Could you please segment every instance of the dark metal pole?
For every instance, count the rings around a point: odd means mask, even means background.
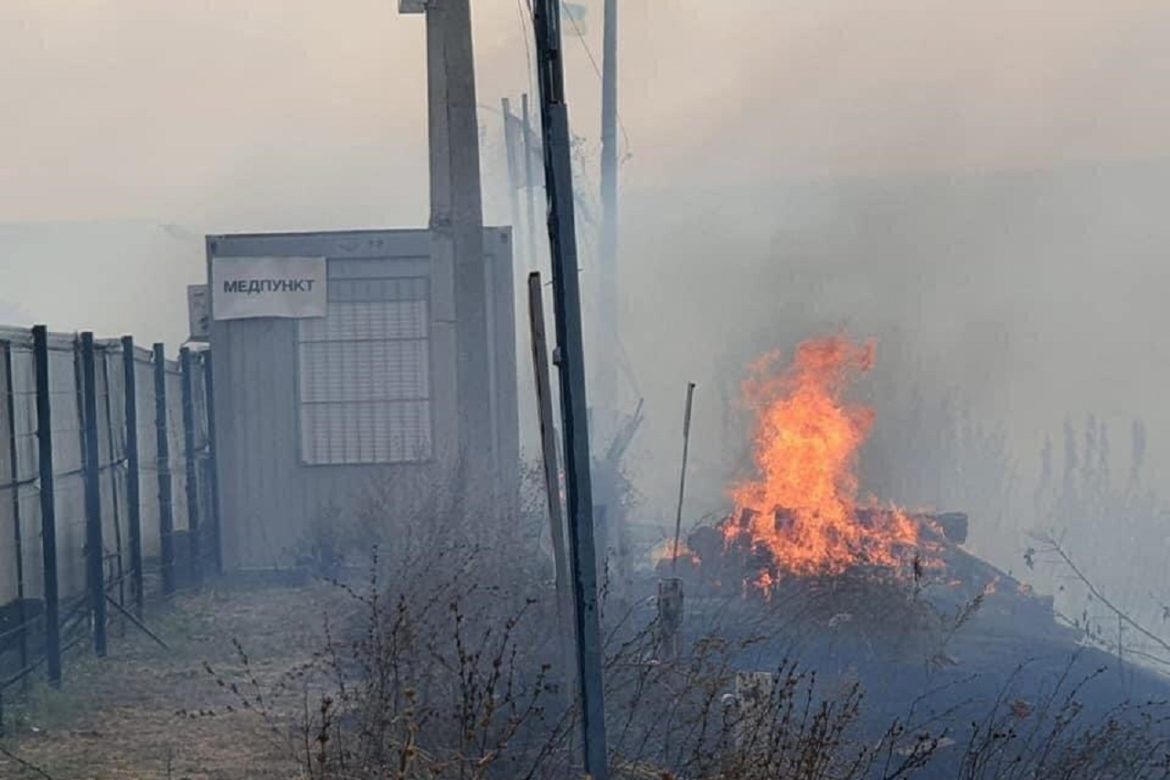
[[[695,386],[694,382],[689,382],[687,390],[684,417],[682,463],[676,517],[676,522],[671,569],[674,573],[679,555],[682,515],[688,459],[690,429]]]
[[[135,350],[133,336],[123,336],[122,341],[124,410],[127,480],[126,484],[127,494],[130,550],[132,600],[136,617],[141,620],[144,609],[144,593],[141,526],[140,459],[138,441],[138,419]]]
[[[161,568],[162,586],[165,594],[169,595],[175,592],[172,484],[169,459],[169,441],[168,432],[165,347],[162,343],[155,343],[153,347],[156,443],[157,463],[156,469],[158,482]]]
[[[601,645],[593,519],[590,453],[576,237],[568,112],[565,100],[559,1],[553,0],[534,0],[533,7],[544,141],[543,145],[557,340],[557,362],[560,369],[562,416],[564,421],[571,562],[574,574],[580,690],[582,699],[586,772],[596,780],[606,780],[608,774]]]
[[[534,153],[532,141],[533,129],[532,131],[529,102],[529,95],[525,92],[522,96],[522,115],[524,166],[526,197],[526,214],[527,258],[530,271],[538,269],[538,249],[536,235],[535,185],[533,165]]]
[[[190,570],[193,582],[198,583],[202,575],[200,532],[198,477],[194,410],[193,385],[192,374],[193,370],[192,353],[186,346],[180,350],[181,374],[182,416],[184,430],[185,492],[187,508],[190,563]]]
[[[81,337],[82,403],[84,434],[84,475],[86,516],[87,580],[93,626],[94,652],[99,657],[105,657],[107,650],[107,613],[104,576],[104,549],[101,508],[100,474],[101,470],[98,443],[95,358],[93,332],[82,332]]]
[[[50,375],[47,328],[41,324],[33,327],[36,389],[37,429],[39,464],[39,481],[44,590],[45,628],[45,646],[48,680],[52,686],[59,687],[61,682],[61,653],[55,509],[54,475]]]
[[[216,425],[214,395],[213,352],[205,350],[202,354],[203,371],[206,405],[205,411],[208,441],[208,478],[210,494],[209,520],[211,524],[214,563],[216,574],[223,573],[222,535],[218,471]]]
[[[15,564],[17,580],[17,619],[21,627],[19,631],[20,643],[20,668],[25,669],[28,665],[28,637],[24,564],[22,517],[20,501],[21,477],[17,431],[16,427],[14,373],[12,367],[13,352],[9,341],[4,341],[3,346],[4,368],[4,385],[6,389],[5,412],[9,425],[9,444],[10,471],[9,475],[12,485],[12,506]]]

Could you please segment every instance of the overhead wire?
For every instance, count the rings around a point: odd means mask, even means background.
[[[527,65],[526,77],[528,82],[529,94],[535,98],[535,91],[533,78],[534,68],[529,35],[530,31],[529,20],[533,19],[533,10],[531,4],[531,0],[517,0],[517,8],[521,26]],[[524,8],[526,4],[528,8],[528,15],[525,17]]]
[[[592,67],[599,81],[604,81],[602,70],[573,14],[569,13],[567,16],[573,28],[577,38],[583,48]],[[631,155],[631,145],[628,133],[619,111],[616,116],[617,122],[626,147],[626,157]]]
[[[530,94],[536,95],[532,80],[533,66],[528,41],[528,34],[531,29],[530,23],[534,23],[534,13],[531,0],[517,0],[518,8],[523,15],[522,2],[528,6],[529,15],[521,20],[524,31],[525,49],[528,62],[528,77]],[[573,14],[568,12],[567,16],[578,40],[584,50],[594,72],[599,81],[603,81],[602,70],[584,35]],[[616,118],[625,147],[625,159],[632,155],[632,144],[626,127],[619,111]]]

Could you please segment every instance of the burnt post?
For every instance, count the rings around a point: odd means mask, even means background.
[[[198,477],[193,390],[193,363],[192,354],[189,348],[183,347],[180,352],[181,372],[182,415],[184,431],[185,469],[185,493],[187,506],[190,571],[194,584],[201,580],[201,559]]]
[[[51,415],[50,373],[47,329],[43,324],[33,327],[39,469],[39,487],[41,518],[45,625],[45,649],[48,680],[53,687],[59,687],[61,682],[61,654],[54,481],[53,445]]]
[[[100,478],[101,467],[99,459],[96,390],[95,353],[93,332],[83,332],[80,339],[82,379],[81,383],[82,393],[84,460],[84,486],[86,513],[86,540],[87,582],[93,626],[93,640],[95,655],[105,657],[107,650],[107,615],[104,576],[104,548],[101,509]]]
[[[744,751],[766,748],[767,735],[771,732],[763,726],[772,716],[774,711],[777,681],[777,676],[769,672],[737,672],[735,684],[735,720],[734,737],[737,750]]]
[[[684,606],[683,584],[681,579],[672,577],[659,581],[657,603],[659,660],[666,661],[675,660],[682,655],[682,629]]]
[[[214,390],[213,357],[211,350],[206,350],[202,353],[203,375],[205,395],[207,438],[208,481],[210,492],[210,505],[208,514],[211,525],[214,563],[216,573],[221,574],[223,570],[222,541],[216,436],[216,425],[214,405]]]
[[[163,593],[169,595],[175,592],[172,483],[170,470],[167,407],[165,347],[162,343],[154,343],[153,348],[153,362],[155,397],[156,467],[158,485],[161,569]]]
[[[127,493],[131,572],[131,582],[132,598],[135,616],[141,620],[143,615],[144,603],[140,486],[140,461],[138,441],[138,423],[135,348],[132,336],[124,336],[121,341],[122,347],[125,437],[127,477],[126,487]]]
[[[575,629],[572,614],[572,596],[564,520],[561,499],[557,441],[551,393],[551,385],[540,272],[533,271],[528,274],[528,303],[534,383],[541,441],[542,462],[554,563],[554,578],[560,659],[566,674],[573,665],[573,655],[570,649]]]

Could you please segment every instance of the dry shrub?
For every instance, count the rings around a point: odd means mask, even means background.
[[[266,715],[290,739],[307,777],[322,780],[554,779],[580,777],[578,713],[572,695],[574,675],[563,657],[544,559],[531,543],[482,547],[469,543],[457,501],[425,507],[431,518],[406,517],[410,529],[386,555],[375,556],[364,583],[336,583],[350,595],[350,611],[329,616],[328,644],[308,667],[290,671],[281,685],[300,696],[300,715],[292,720]],[[954,721],[957,708],[924,716],[918,702],[900,720],[878,730],[864,721],[865,699],[859,683],[825,689],[814,673],[783,662],[766,677],[743,677],[736,666],[776,613],[762,610],[760,630],[737,642],[715,624],[676,661],[658,661],[657,629],[637,606],[617,608],[611,603],[604,613],[606,711],[612,771],[615,777],[702,780],[843,780],[952,777],[975,780],[1063,777],[1075,780],[1166,777],[1164,709],[1157,705],[1122,708],[1095,719],[1077,701],[1078,688],[1025,707],[1005,693],[982,721],[972,724],[964,751]],[[839,609],[865,595],[847,582],[834,582],[783,609],[798,623]],[[934,635],[957,629],[961,616],[940,628],[910,591],[885,594],[907,612],[900,617]],[[271,713],[262,691],[248,693],[252,708]],[[858,627],[875,611],[857,603]],[[238,690],[249,689],[246,658]]]

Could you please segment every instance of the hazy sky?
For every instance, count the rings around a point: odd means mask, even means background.
[[[1155,0],[988,0],[977,4],[943,0],[830,0],[813,3],[790,0],[623,0],[622,114],[635,154],[625,173],[627,185],[791,174],[999,168],[1163,154],[1170,118],[1165,105],[1170,7]],[[340,218],[417,222],[422,218],[424,165],[423,24],[419,17],[399,17],[393,0],[7,0],[0,5],[0,85],[6,119],[0,126],[0,214],[5,221],[154,215],[224,221],[291,221],[324,208]],[[474,4],[481,101],[490,106],[526,87],[525,46],[517,0],[481,0]],[[596,137],[596,80],[581,47],[570,41],[572,104],[578,132]],[[586,32],[598,52],[600,1],[592,0]]]

